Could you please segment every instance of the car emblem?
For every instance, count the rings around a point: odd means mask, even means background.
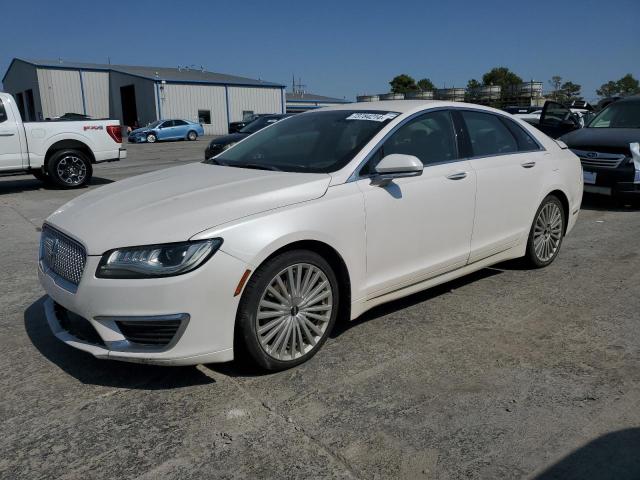
[[[598,153],[596,152],[589,152],[585,155],[589,158],[596,158],[598,157]]]

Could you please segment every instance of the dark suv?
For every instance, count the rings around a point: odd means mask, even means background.
[[[584,128],[575,129],[558,137],[581,159],[584,175],[584,191],[619,197],[634,201],[640,201],[640,146],[636,145],[640,140],[640,96],[632,96],[611,103],[594,117]],[[562,112],[556,104],[553,110],[553,117],[545,118],[545,112],[541,115],[540,127],[546,134],[545,125],[551,127],[555,131],[560,128],[569,127],[570,111]]]

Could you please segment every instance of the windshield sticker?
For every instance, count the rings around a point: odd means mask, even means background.
[[[395,112],[389,112],[384,114],[372,113],[354,113],[347,117],[346,120],[363,120],[381,122],[392,119],[398,116],[399,114]]]

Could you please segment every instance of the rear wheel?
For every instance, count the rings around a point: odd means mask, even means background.
[[[302,249],[281,254],[262,265],[253,275],[247,285],[238,310],[238,338],[251,358],[262,368],[273,371],[283,370],[301,364],[316,354],[326,340],[336,320],[339,302],[337,279],[330,265],[319,255]]]
[[[564,235],[565,215],[564,209],[559,199],[553,195],[549,195],[544,199],[537,212],[532,226],[530,232],[527,245],[526,257],[531,265],[538,268],[546,266],[553,262],[559,252]]]
[[[48,176],[55,185],[65,188],[76,188],[84,186],[90,181],[92,174],[92,168],[91,163],[84,153],[77,150],[62,150],[53,154],[49,160],[47,166]]]
[[[157,140],[157,138],[155,134],[151,133],[149,133],[146,138],[147,142],[150,143],[155,143]]]
[[[195,141],[197,138],[197,133],[194,131],[189,131],[187,135],[187,139],[191,141]]]

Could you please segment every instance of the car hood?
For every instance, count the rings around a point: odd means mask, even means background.
[[[67,203],[53,213],[46,222],[67,234],[80,240],[86,247],[89,255],[100,255],[108,250],[119,247],[184,241],[201,231],[247,216],[321,197],[327,190],[331,177],[327,174],[277,172],[219,166],[200,163],[195,163],[125,179],[89,192]]]
[[[629,144],[635,142],[640,142],[640,129],[622,128],[582,128],[566,134],[559,138],[571,148],[580,149],[591,149],[598,151],[624,152],[630,155]]]
[[[210,144],[213,145],[226,145],[230,143],[237,142],[247,137],[249,135],[245,133],[232,133],[234,134],[223,135],[225,136],[218,137],[212,140]]]
[[[142,127],[144,128],[139,128],[131,131],[129,135],[141,133],[145,133],[151,130],[151,129],[147,127]]]

